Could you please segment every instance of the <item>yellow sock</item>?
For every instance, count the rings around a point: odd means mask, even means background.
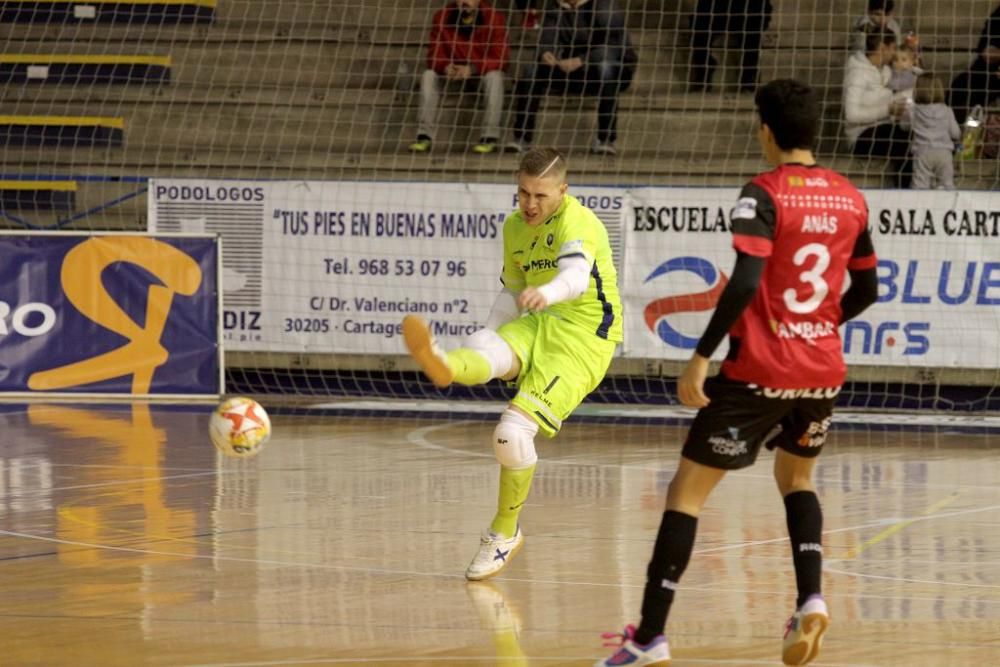
[[[448,363],[454,374],[454,382],[465,385],[474,385],[483,384],[492,379],[492,369],[488,360],[480,353],[468,348],[460,348],[447,353]]]
[[[518,667],[525,666],[529,664],[525,655],[519,643],[519,639],[514,629],[507,629],[498,632],[494,632],[492,638],[497,653],[496,657],[504,660],[503,664],[507,667]]]
[[[516,470],[501,467],[498,504],[497,512],[491,524],[491,530],[496,533],[500,533],[509,538],[515,535],[518,517],[522,507],[527,498],[536,465],[531,465],[530,467]]]

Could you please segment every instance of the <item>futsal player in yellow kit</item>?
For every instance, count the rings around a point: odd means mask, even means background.
[[[465,572],[469,580],[488,579],[502,570],[525,542],[517,518],[527,497],[537,461],[534,440],[537,431],[554,438],[566,418],[603,379],[618,343],[622,341],[622,311],[607,231],[596,215],[567,192],[566,160],[555,148],[536,148],[523,155],[517,174],[519,209],[506,219],[503,228],[504,260],[500,292],[484,327],[470,335],[459,349],[445,353],[436,345],[427,323],[416,315],[403,318],[403,335],[409,352],[436,386],[445,387],[453,383],[476,385],[497,378],[515,382],[519,391],[503,413],[493,435],[494,452],[501,467],[497,514],[481,538],[480,548]]]

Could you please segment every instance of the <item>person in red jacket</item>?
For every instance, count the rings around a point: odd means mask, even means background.
[[[479,142],[473,146],[473,151],[482,154],[490,153],[495,150],[499,136],[503,99],[503,71],[507,64],[510,51],[504,16],[484,0],[454,0],[434,14],[428,54],[428,69],[422,74],[418,132],[417,139],[409,146],[412,152],[423,153],[429,151],[436,133],[442,78],[445,84],[463,93],[478,85],[485,97],[486,107],[483,128]]]

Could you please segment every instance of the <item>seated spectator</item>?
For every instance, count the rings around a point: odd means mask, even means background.
[[[956,76],[952,82],[948,97],[948,103],[953,108],[959,123],[964,123],[968,112],[976,105],[989,106],[1000,96],[1000,6],[998,6],[986,22],[976,49],[977,57],[968,70]]]
[[[922,74],[917,80],[914,90],[914,106],[905,113],[904,120],[909,124],[912,133],[911,152],[914,158],[912,189],[936,188],[954,190],[954,176],[953,155],[956,143],[961,139],[961,131],[952,111],[945,103],[944,87],[940,79],[930,74]]]
[[[430,38],[427,70],[422,74],[418,132],[416,141],[410,145],[410,151],[422,153],[429,151],[436,133],[441,88],[439,79],[444,78],[446,84],[464,92],[475,86],[481,87],[486,99],[486,108],[483,128],[479,142],[473,146],[473,151],[481,154],[492,153],[496,148],[500,132],[500,122],[503,106],[503,71],[507,64],[510,51],[503,14],[491,7],[486,0],[455,0],[435,13]]]
[[[734,46],[740,54],[739,88],[741,92],[754,92],[757,85],[759,57],[763,33],[769,26],[773,9],[770,0],[698,0],[692,20],[692,45],[688,92],[699,92],[711,90],[713,75],[719,61],[710,51],[713,38],[722,34],[728,45]]]
[[[904,41],[900,23],[894,16],[894,0],[868,0],[867,13],[855,20],[852,30],[850,47],[852,51],[864,53],[866,46],[866,35],[871,32],[879,30],[887,30],[893,33],[897,45],[902,45]]]
[[[870,33],[866,39],[866,49],[864,53],[854,52],[849,56],[845,73],[843,100],[845,134],[854,155],[888,157],[897,187],[909,187],[911,165],[908,157],[909,134],[893,121],[905,111],[906,105],[905,98],[894,95],[887,85],[891,77],[891,70],[888,64],[892,60],[896,48],[894,35],[891,31],[881,30]]]
[[[569,92],[598,97],[597,134],[592,144],[592,152],[610,155],[616,154],[618,96],[630,86],[638,59],[625,28],[625,17],[615,0],[549,0],[550,4],[543,13],[543,22],[535,57],[518,80],[515,89],[515,116],[513,126],[513,139],[506,146],[509,151],[525,152],[533,140],[536,118],[542,98],[551,92]]]
[[[917,65],[918,59],[916,50],[912,47],[905,44],[898,47],[892,61],[892,73],[887,87],[895,93],[902,93],[908,98],[912,99],[912,93],[918,77],[924,74],[924,70]]]

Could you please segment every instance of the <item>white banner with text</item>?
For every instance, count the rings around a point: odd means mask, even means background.
[[[488,184],[154,179],[149,185],[150,232],[218,233],[223,238],[224,338],[228,349],[311,353],[402,354],[400,319],[409,312],[427,317],[444,347],[451,347],[483,323],[500,287],[503,221],[517,205],[515,184]],[[915,366],[1000,367],[1000,192],[866,191],[879,267],[879,303],[842,329],[846,356],[851,363]],[[690,357],[734,262],[728,215],[737,198],[738,188],[703,188],[572,186],[570,192],[595,211],[609,229],[625,311],[625,357],[682,360]]]

